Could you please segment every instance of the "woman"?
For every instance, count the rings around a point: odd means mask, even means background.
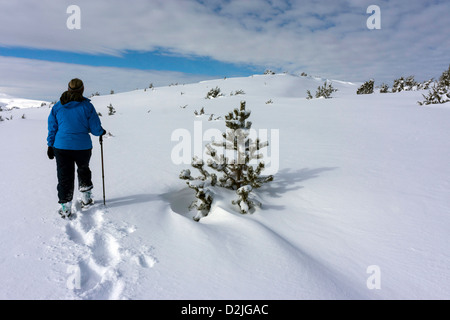
[[[63,93],[59,102],[53,106],[48,119],[48,135],[47,139],[48,149],[47,153],[50,160],[56,157],[58,183],[57,187],[59,202],[61,206],[59,212],[63,218],[70,217],[74,190],[75,172],[75,165],[76,163],[79,189],[82,195],[81,200],[82,206],[87,206],[93,203],[91,192],[93,186],[91,178],[91,171],[89,167],[89,163],[92,151],[92,142],[89,133],[98,136],[103,136],[106,132],[102,127],[99,117],[94,107],[87,98],[83,97],[84,85],[80,79],[75,78],[70,81],[68,85],[68,90]]]

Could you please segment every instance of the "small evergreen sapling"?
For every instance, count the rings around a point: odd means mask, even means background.
[[[434,78],[432,78],[430,79],[425,81],[419,85],[419,89],[422,90],[428,90],[432,87],[431,86],[434,82]]]
[[[324,85],[321,87],[319,86],[316,93],[316,98],[320,98],[322,97],[326,99],[331,98],[331,94],[334,92],[339,91],[333,87],[331,82],[325,81]]]
[[[113,107],[111,103],[109,104],[111,105],[107,106],[108,110],[108,115],[114,115],[116,112],[115,108]]]
[[[400,92],[404,90],[404,85],[405,79],[402,77],[399,78],[394,80],[392,90],[393,94],[394,93]]]
[[[425,100],[421,102],[417,102],[421,105],[438,104],[442,104],[450,101],[450,93],[449,88],[438,85],[434,85],[430,90],[427,95],[423,95],[423,96]]]
[[[220,88],[216,86],[216,88],[212,88],[207,94],[205,98],[206,99],[211,99],[216,98],[223,95]]]
[[[368,81],[367,81],[357,90],[357,94],[372,94],[374,91],[374,80],[372,79]]]
[[[428,93],[428,95],[423,95],[425,100],[417,103],[420,105],[439,104],[447,103],[445,102],[450,102],[450,65],[448,70],[444,71],[440,78],[438,83],[435,83]]]
[[[449,88],[450,86],[450,64],[448,70],[444,71],[443,73],[440,77],[439,82],[440,86],[446,87]]]
[[[207,151],[213,155],[215,161],[211,161],[207,164],[215,170],[223,173],[223,177],[219,179],[221,186],[231,189],[236,190],[243,186],[248,185],[255,189],[261,187],[263,183],[273,180],[273,176],[261,177],[261,173],[264,169],[265,165],[263,161],[257,162],[256,168],[250,163],[254,160],[260,160],[263,156],[260,152],[261,149],[268,146],[268,142],[261,142],[258,137],[254,142],[250,137],[250,130],[253,122],[246,120],[250,117],[251,111],[246,110],[246,106],[245,101],[241,101],[240,109],[235,108],[233,112],[229,112],[225,117],[225,124],[228,129],[223,135],[224,142],[213,142],[212,145],[216,147],[221,147],[226,150],[231,150],[232,157],[217,158],[217,153],[211,148]]]
[[[389,91],[389,86],[387,84],[383,83],[382,83],[380,87],[380,93],[388,93]]]
[[[260,152],[261,149],[268,146],[268,142],[261,142],[258,137],[254,142],[250,137],[251,122],[246,120],[250,117],[251,112],[245,109],[245,101],[242,101],[239,109],[236,108],[225,116],[225,124],[228,129],[221,136],[225,139],[221,141],[214,141],[206,146],[206,153],[209,157],[206,163],[208,167],[221,174],[220,178],[214,173],[210,174],[205,168],[205,162],[195,157],[192,162],[191,165],[200,172],[200,176],[196,178],[192,178],[190,170],[183,170],[180,175],[180,178],[187,181],[188,186],[196,191],[197,200],[192,203],[191,208],[197,208],[197,214],[193,219],[197,221],[202,217],[206,216],[211,208],[214,192],[212,187],[216,186],[236,191],[238,198],[231,203],[238,205],[241,213],[249,213],[255,206],[259,206],[262,204],[251,196],[251,192],[266,183],[273,180],[273,176],[260,176],[265,166],[264,162],[254,160],[260,160],[263,156]],[[221,149],[222,152],[217,152],[216,147]],[[256,165],[252,164],[257,161]]]
[[[419,86],[419,83],[415,81],[414,76],[413,77],[412,75],[405,78],[403,77],[398,78],[400,79],[395,79],[393,84],[392,91],[394,93],[400,92],[403,91],[410,91],[417,90]]]
[[[331,82],[325,81],[323,85],[318,87],[316,92],[315,95],[316,98],[323,98],[327,99],[331,98],[332,93],[337,91],[339,90],[333,87]],[[307,99],[309,100],[313,98],[311,93],[308,89],[307,91]]]
[[[187,180],[188,187],[196,191],[195,197],[196,195],[197,200],[193,201],[189,208],[190,209],[194,208],[197,209],[197,213],[193,220],[198,221],[209,213],[213,201],[213,197],[214,193],[211,187],[215,186],[217,182],[217,178],[215,174],[211,174],[207,172],[204,168],[204,162],[196,157],[194,157],[192,161],[191,165],[199,171],[201,175],[195,178],[191,176],[191,172],[189,169],[183,170],[180,174],[180,179]]]

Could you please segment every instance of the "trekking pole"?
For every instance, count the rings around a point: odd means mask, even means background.
[[[102,170],[102,174],[103,192],[103,201],[104,205],[106,205],[105,196],[105,190],[104,173],[104,169],[103,152],[103,136],[100,136],[99,140],[101,148],[101,154]]]

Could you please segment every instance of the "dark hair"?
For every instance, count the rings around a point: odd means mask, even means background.
[[[79,78],[75,78],[71,80],[68,85],[68,91],[77,92],[78,92],[82,93],[84,90],[84,85],[82,81],[83,80],[77,79]]]

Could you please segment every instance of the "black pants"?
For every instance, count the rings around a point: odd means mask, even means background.
[[[85,150],[70,150],[56,149],[55,147],[54,152],[56,160],[57,168],[58,185],[57,186],[59,203],[64,203],[72,201],[74,192],[75,170],[75,165],[76,163],[79,188],[80,191],[87,191],[93,188],[91,173],[89,166],[89,162],[91,157],[92,151],[91,149]]]

